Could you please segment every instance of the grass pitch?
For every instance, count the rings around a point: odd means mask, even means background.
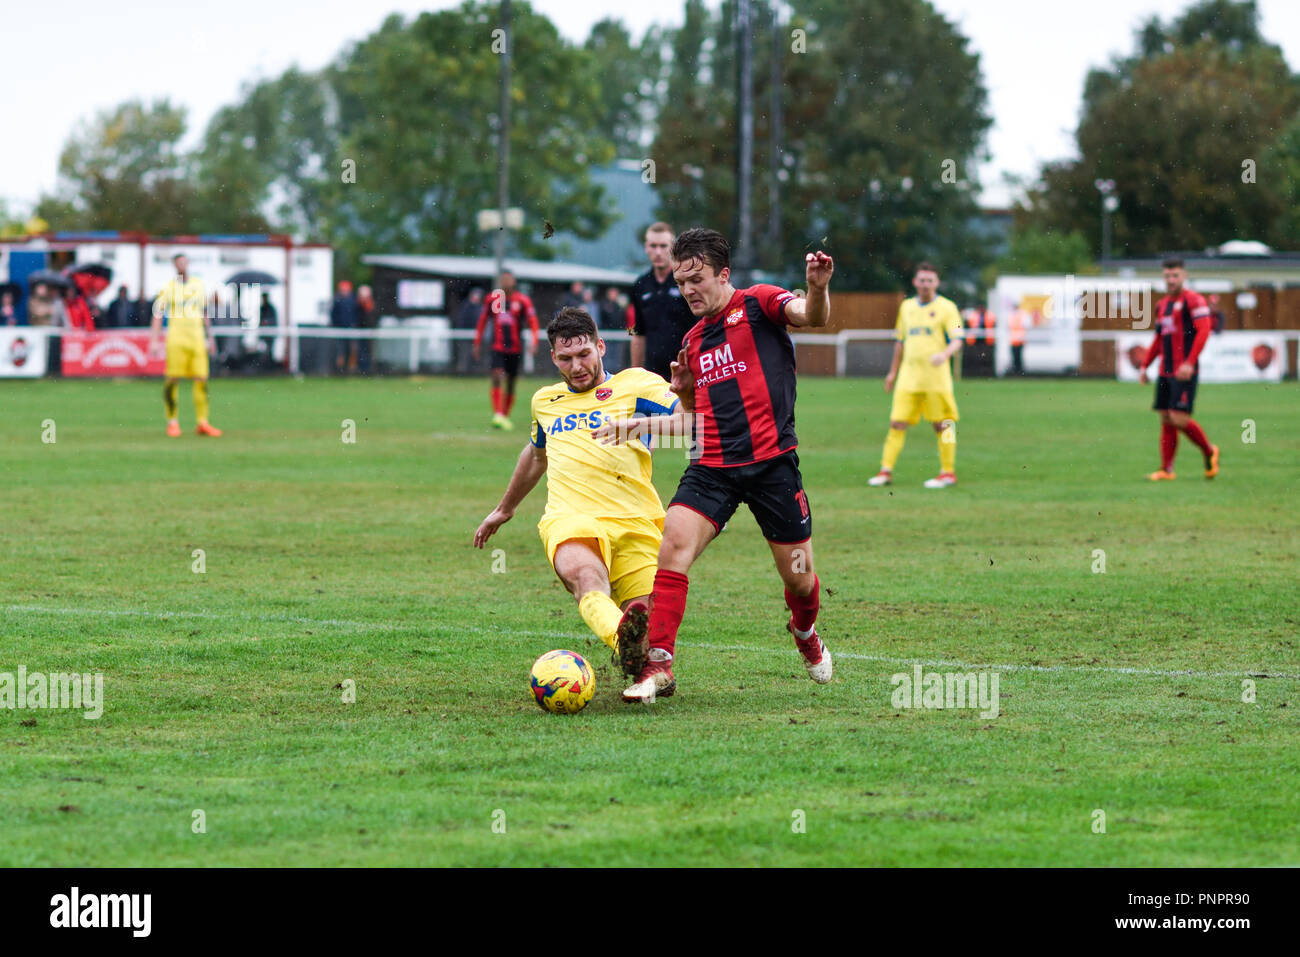
[[[871,489],[889,406],[878,380],[801,380],[797,422],[824,595],[820,625],[837,663],[833,685],[809,683],[788,637],[778,576],[745,509],[695,567],[678,657],[679,695],[646,709],[619,703],[620,682],[546,563],[535,528],[544,486],[482,553],[469,545],[475,527],[499,497],[524,439],[525,394],[513,434],[490,432],[485,382],[417,379],[366,381],[214,381],[213,419],[227,434],[215,442],[194,437],[188,388],[182,387],[183,440],[164,437],[155,382],[0,382],[0,494],[7,526],[0,562],[0,672],[102,672],[106,710],[98,721],[74,711],[0,710],[0,865],[1300,865],[1300,611],[1296,606],[1300,393],[1295,386],[1203,386],[1196,417],[1223,451],[1222,476],[1206,483],[1194,447],[1182,440],[1176,482],[1150,485],[1141,476],[1158,465],[1150,390],[1106,381],[961,381],[957,488],[933,493],[919,484],[938,469],[934,435],[923,426],[911,432],[891,489]],[[1000,712],[895,708],[890,677],[920,663],[927,672],[987,671],[999,675]],[[567,719],[537,710],[526,688],[531,660],[557,646],[588,653],[599,674],[595,701]],[[656,452],[657,483],[666,502],[684,466],[680,450]],[[355,421],[356,444],[342,442],[346,419]]]

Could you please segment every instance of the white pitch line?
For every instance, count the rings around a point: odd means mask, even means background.
[[[172,618],[226,621],[254,621],[348,628],[373,631],[400,631],[430,628],[479,634],[504,634],[555,639],[584,639],[594,637],[584,632],[536,631],[433,622],[406,625],[333,619],[318,619],[301,616],[216,613],[188,611],[99,610],[27,605],[5,605],[2,609],[12,612],[99,617],[132,617],[164,620]],[[911,658],[853,653],[831,649],[834,658],[892,664],[955,668],[970,671],[981,670],[1013,672],[1058,673],[1099,673],[1156,677],[1210,679],[1239,678],[1262,674],[1275,679],[1300,680],[1300,675],[1262,670],[1248,670],[1236,672],[1209,672],[1190,670],[1163,670],[1121,666],[1041,665],[998,663],[977,664],[956,660]],[[785,654],[790,650],[783,647],[760,647],[681,641],[682,646],[715,651],[736,651],[754,654]]]

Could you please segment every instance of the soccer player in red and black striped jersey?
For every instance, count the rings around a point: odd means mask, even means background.
[[[504,269],[499,277],[499,287],[486,297],[478,320],[473,343],[473,359],[479,361],[484,330],[490,316],[493,326],[490,398],[493,407],[493,427],[509,430],[514,427],[508,417],[515,400],[515,384],[519,371],[523,345],[522,324],[527,321],[532,334],[531,352],[535,355],[538,349],[540,332],[537,316],[531,298],[517,290],[514,274]]]
[[[1197,384],[1199,356],[1213,329],[1213,317],[1208,302],[1198,293],[1186,288],[1186,272],[1182,259],[1170,258],[1163,262],[1163,273],[1167,294],[1155,306],[1156,334],[1141,365],[1140,383],[1148,383],[1146,368],[1158,357],[1161,361],[1153,408],[1160,413],[1162,424],[1160,443],[1161,468],[1147,477],[1152,481],[1171,480],[1175,478],[1173,467],[1179,431],[1187,435],[1200,449],[1204,457],[1205,477],[1212,480],[1219,472],[1219,448],[1210,442],[1201,428],[1191,417]]]
[[[698,321],[685,335],[679,362],[687,367],[693,394],[680,394],[683,407],[694,412],[696,459],[688,466],[666,514],[648,618],[649,659],[632,686],[623,692],[624,701],[649,703],[676,690],[671,668],[677,633],[685,612],[689,568],[742,504],[747,504],[769,545],[785,589],[785,599],[792,616],[788,624],[811,678],[821,684],[831,680],[832,661],[815,628],[819,604],[819,582],[813,566],[810,508],[799,471],[795,428],[795,350],[786,327],[823,327],[829,319],[828,284],[834,269],[831,257],[820,251],[806,256],[807,299],[770,284],[736,289],[730,283],[730,245],[718,231],[696,228],[677,236],[671,252],[674,279]]]

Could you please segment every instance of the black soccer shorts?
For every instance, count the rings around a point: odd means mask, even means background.
[[[500,369],[504,370],[505,374],[510,377],[518,377],[522,354],[493,350],[491,360],[491,369],[495,370]]]
[[[1198,377],[1194,376],[1189,380],[1182,381],[1170,376],[1161,376],[1157,379],[1153,409],[1176,411],[1190,414],[1193,410]]]
[[[807,541],[812,535],[811,513],[799,470],[797,452],[792,451],[755,464],[725,468],[691,464],[685,471],[670,505],[683,505],[702,515],[720,532],[742,502],[747,504],[767,541],[779,544],[793,544]]]

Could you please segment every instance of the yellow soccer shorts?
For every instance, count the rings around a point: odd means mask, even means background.
[[[169,378],[207,379],[209,375],[209,357],[205,344],[175,343],[169,341],[166,346],[165,376]]]
[[[556,550],[563,542],[576,539],[595,539],[609,576],[612,600],[620,606],[629,599],[651,594],[657,567],[658,553],[662,537],[662,519],[653,520],[642,518],[605,519],[578,514],[560,514],[543,518],[537,527],[553,569]]]
[[[931,423],[938,423],[949,420],[956,422],[959,417],[954,395],[951,391],[895,391],[890,416],[890,422],[901,421],[913,426],[918,423],[922,415]]]

